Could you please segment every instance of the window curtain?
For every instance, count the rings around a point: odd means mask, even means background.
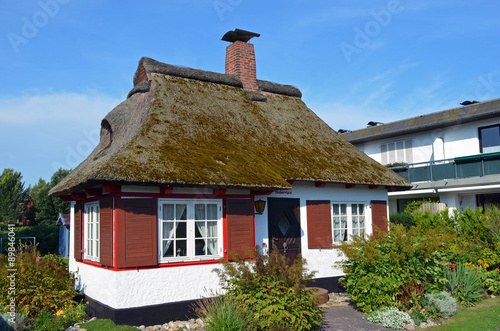
[[[163,241],[163,255],[164,257],[173,242],[174,235],[180,223],[174,221],[181,220],[186,220],[186,211],[187,205],[183,204],[176,204],[178,205],[170,204],[165,204],[163,210],[163,239],[168,239]],[[174,208],[175,210],[175,219],[174,216]],[[173,227],[175,222],[175,228]]]

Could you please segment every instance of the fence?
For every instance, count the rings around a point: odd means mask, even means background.
[[[8,237],[4,237],[6,238],[0,238],[0,252],[1,254],[6,253],[6,250],[8,245],[6,243],[5,247],[5,251],[4,248],[3,241],[10,241]],[[32,239],[32,241],[31,241],[33,245],[36,245],[36,237],[15,237],[15,241],[16,247],[21,241],[21,239]],[[27,240],[23,241],[26,242]]]
[[[424,212],[425,211],[430,211],[432,215],[438,212],[446,210],[447,206],[445,203],[423,203],[419,209],[418,207],[418,211]]]

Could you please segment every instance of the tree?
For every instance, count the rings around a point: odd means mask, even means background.
[[[46,182],[44,179],[40,178],[37,184],[35,184],[31,190],[31,195],[35,202],[34,207],[35,207],[36,223],[51,223],[56,221],[60,213],[64,214],[70,212],[70,206],[69,202],[64,202],[59,198],[52,197],[48,195],[49,190],[62,180],[70,171],[61,168],[52,175],[50,182]]]
[[[28,189],[24,189],[24,182],[22,182],[22,176],[20,172],[15,172],[13,169],[5,168],[0,177],[0,221],[4,222],[18,220],[21,216],[21,204],[28,199]]]

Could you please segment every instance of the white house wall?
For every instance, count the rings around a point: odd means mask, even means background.
[[[96,267],[84,263],[76,262],[76,275],[75,288],[93,299],[116,309],[140,307],[144,306],[198,299],[202,297],[207,297],[220,290],[219,279],[217,275],[213,270],[221,265],[217,264],[147,269],[115,271]]]
[[[116,309],[129,308],[198,299],[220,289],[219,278],[213,270],[221,266],[217,264],[151,268],[140,268],[136,270],[124,270],[116,271],[79,262],[74,260],[74,236],[71,236],[69,269],[76,277],[76,288],[91,298]],[[342,271],[334,265],[341,260],[338,249],[333,248],[319,249],[308,249],[307,222],[306,200],[329,200],[335,202],[357,202],[366,204],[366,231],[368,235],[372,233],[370,200],[382,200],[387,201],[387,192],[384,188],[370,189],[366,186],[358,186],[347,190],[344,185],[327,184],[323,187],[315,187],[313,183],[296,183],[290,191],[277,191],[267,196],[255,196],[255,200],[273,198],[300,198],[301,247],[302,255],[306,260],[308,269],[316,272],[315,278],[335,277],[343,275]],[[264,214],[255,216],[256,233],[256,244],[261,247],[268,246],[267,205]],[[71,233],[74,234],[74,202],[71,206]]]
[[[256,200],[261,199],[267,201],[267,198],[296,198],[300,199],[300,219],[302,235],[301,240],[301,248],[302,256],[306,259],[308,269],[316,271],[316,278],[334,277],[343,275],[342,269],[335,267],[335,263],[342,259],[339,254],[340,250],[335,248],[321,249],[308,249],[307,220],[307,213],[306,200],[330,200],[333,202],[358,202],[366,204],[366,231],[367,235],[372,234],[370,200],[383,200],[387,201],[387,192],[383,187],[378,189],[370,189],[366,186],[360,186],[350,189],[346,189],[345,185],[333,184],[328,184],[324,187],[316,187],[311,183],[294,183],[292,191],[278,190],[268,196],[255,196]],[[256,244],[261,247],[265,244],[269,248],[267,224],[268,220],[267,215],[267,203],[266,210],[263,215],[256,215]]]
[[[445,159],[460,157],[479,154],[480,153],[478,133],[478,128],[492,125],[499,124],[500,120],[492,120],[490,119],[442,128],[421,132],[362,143],[355,145],[362,151],[377,161],[382,163],[381,144],[389,143],[403,140],[412,140],[412,153],[413,159],[411,163],[428,162],[444,158]],[[436,156],[434,156],[433,149],[435,145],[436,138],[443,138],[444,150],[436,152]],[[399,160],[396,162],[403,162]]]

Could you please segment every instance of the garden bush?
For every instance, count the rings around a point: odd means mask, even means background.
[[[253,318],[251,311],[247,309],[245,305],[231,296],[226,296],[220,295],[198,301],[194,309],[197,315],[204,321],[205,327],[208,331],[218,331],[222,330],[227,331],[233,331],[256,330],[256,324]]]
[[[56,255],[49,255],[40,258],[39,253],[35,247],[22,244],[16,250],[15,268],[17,269],[15,281],[16,287],[16,299],[20,312],[24,313],[31,318],[38,316],[43,309],[53,313],[59,308],[71,303],[72,299],[77,293],[74,289],[69,273],[66,267]],[[0,258],[1,262],[0,269],[0,292],[7,294],[10,282],[8,269],[7,257],[3,254]],[[0,307],[8,306],[9,296],[5,295],[0,297]]]
[[[339,247],[346,257],[340,264],[345,274],[341,281],[349,295],[356,304],[358,308],[365,312],[370,312],[382,306],[401,306],[406,303],[401,301],[402,295],[406,293],[419,292],[411,299],[416,300],[423,294],[422,287],[439,290],[443,287],[446,281],[442,273],[443,268],[447,263],[447,256],[443,253],[453,238],[453,234],[446,230],[425,229],[420,226],[414,227],[406,231],[402,225],[391,224],[389,234],[377,230],[380,239],[370,236],[366,238],[354,237],[349,243],[345,242]]]
[[[406,230],[408,230],[413,226],[414,226],[413,220],[413,216],[411,214],[405,213],[392,213],[394,214],[390,214],[390,219],[392,223],[397,224],[402,224]]]
[[[365,319],[371,322],[376,323],[381,323],[384,327],[394,329],[404,329],[405,325],[411,323],[411,318],[409,314],[405,312],[401,311],[394,307],[383,307],[373,312],[365,314]]]
[[[461,306],[466,307],[472,306],[482,299],[483,295],[483,286],[480,272],[476,267],[460,264],[455,265],[457,266],[450,266],[444,269],[444,275],[448,281],[445,285],[446,288],[458,302]]]
[[[40,224],[35,226],[28,226],[16,228],[16,237],[36,237],[37,243],[37,248],[41,255],[52,254],[58,254],[59,227],[54,224]]]
[[[432,294],[426,294],[426,298],[428,299],[428,306],[434,306],[437,310],[437,317],[441,317],[446,319],[454,315],[457,310],[457,300],[451,296],[447,291],[441,291],[443,292]]]
[[[310,295],[311,291],[305,287],[312,279],[314,273],[310,272],[304,267],[305,261],[299,256],[292,264],[287,263],[286,258],[278,253],[275,248],[269,255],[262,255],[258,248],[254,251],[252,261],[245,261],[237,257],[235,262],[222,261],[222,268],[217,270],[222,285],[227,294],[239,302],[245,302],[246,308],[250,311],[259,329],[266,330],[311,330],[321,323],[322,314],[318,304],[318,299]]]

